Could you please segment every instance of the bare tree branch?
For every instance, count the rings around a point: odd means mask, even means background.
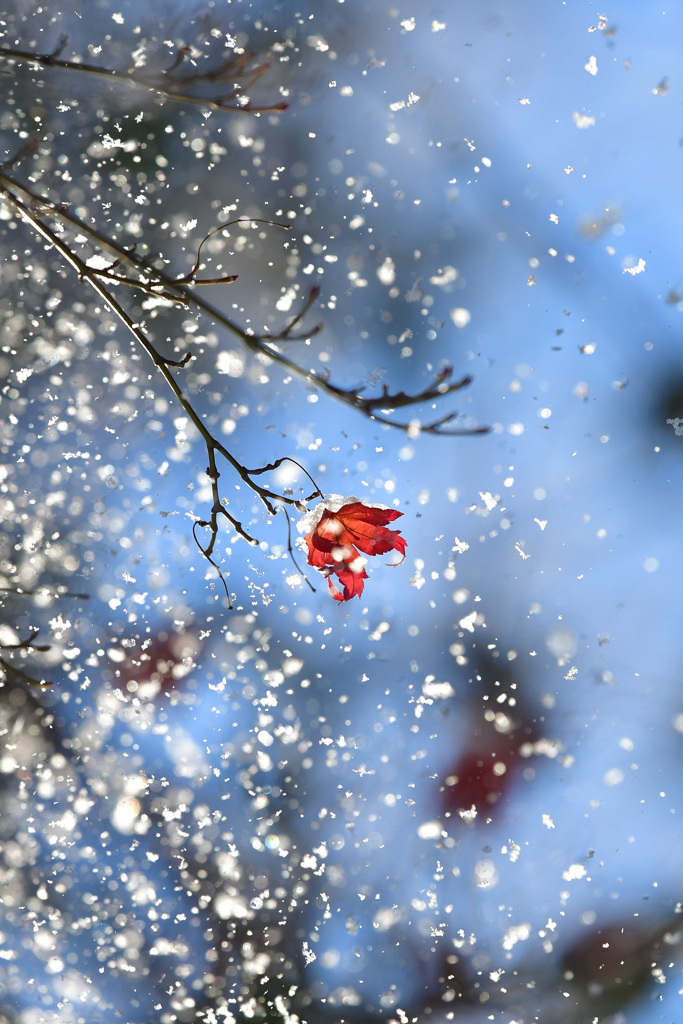
[[[174,279],[162,270],[150,266],[147,259],[138,255],[135,250],[126,248],[74,214],[63,205],[55,203],[5,172],[0,170],[0,181],[6,185],[1,191],[11,203],[15,198],[14,189],[20,190],[47,213],[77,228],[118,258],[119,262],[126,262],[142,276],[139,280],[129,282],[127,277],[116,278],[116,283],[127,283],[155,295],[199,310],[235,335],[251,352],[265,356],[304,381],[373,420],[413,435],[417,433],[456,436],[480,435],[488,432],[489,427],[457,428],[449,426],[458,414],[454,412],[425,423],[417,419],[402,421],[387,415],[393,409],[435,401],[470,384],[471,377],[448,383],[453,368],[447,367],[440,371],[430,385],[415,394],[407,394],[403,391],[392,394],[385,385],[381,396],[365,396],[364,387],[344,388],[334,384],[325,376],[298,363],[280,350],[276,344],[282,342],[308,339],[320,331],[321,325],[299,335],[290,334],[314,303],[318,293],[317,286],[310,290],[302,309],[278,335],[250,333],[195,291],[193,285],[201,282],[188,282],[186,278]],[[106,270],[93,272],[98,278],[111,276]],[[235,223],[254,222],[246,218]]]

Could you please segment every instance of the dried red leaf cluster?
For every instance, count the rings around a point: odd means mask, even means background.
[[[325,507],[314,528],[304,537],[308,547],[308,564],[316,568],[327,578],[333,598],[338,601],[347,601],[362,594],[365,580],[369,578],[365,569],[366,560],[363,555],[372,556],[396,550],[401,556],[401,562],[405,557],[406,541],[402,538],[399,531],[386,529],[388,524],[403,514],[395,510],[368,506],[359,501],[351,501],[335,511]],[[332,576],[337,576],[341,589],[336,588]]]

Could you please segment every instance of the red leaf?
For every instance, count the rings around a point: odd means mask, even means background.
[[[334,570],[344,590],[340,591],[334,586],[331,578],[327,580],[333,597],[336,601],[345,601],[350,599],[355,596],[360,597],[364,586],[364,580],[368,578],[367,573],[363,570],[360,572],[345,570]]]
[[[510,749],[507,745],[497,751],[483,748],[479,751],[475,750],[466,751],[455,766],[451,775],[447,781],[446,804],[448,811],[468,810],[473,806],[479,811],[490,811],[491,807],[504,795],[511,782],[514,774],[512,770],[517,758],[517,752],[514,748]]]
[[[327,579],[334,600],[345,601],[362,594],[365,581],[368,577],[364,567],[366,560],[361,554],[372,556],[395,550],[401,555],[401,562],[405,557],[406,542],[397,531],[387,529],[387,524],[403,514],[395,510],[367,506],[358,500],[343,505],[335,512],[325,506],[314,528],[305,538],[308,548],[308,564],[319,570]],[[338,590],[330,577],[336,575],[343,590]]]
[[[126,691],[137,694],[139,698],[151,701],[183,685],[183,680],[189,681],[191,677],[190,673],[195,667],[195,659],[201,648],[197,636],[191,633],[180,634],[163,630],[153,638],[148,638],[139,644],[126,648],[126,656],[118,668],[117,675],[120,684]]]

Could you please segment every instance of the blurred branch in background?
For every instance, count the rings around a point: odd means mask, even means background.
[[[142,69],[146,62],[142,54],[138,54],[139,62],[133,69],[118,70],[85,62],[79,55],[67,60],[61,56],[68,43],[68,37],[63,35],[52,53],[39,54],[26,50],[4,46],[0,47],[0,61],[74,72],[148,90],[163,99],[181,104],[198,105],[203,108],[238,114],[260,114],[286,110],[288,105],[284,100],[260,106],[251,103],[248,93],[270,69],[270,63],[252,52],[229,50],[217,63],[210,53],[204,52],[196,46],[179,45],[171,64],[166,68],[146,73]],[[227,84],[234,84],[228,93],[219,92],[218,87]],[[210,64],[199,69],[198,64]],[[184,70],[189,65],[192,70]]]

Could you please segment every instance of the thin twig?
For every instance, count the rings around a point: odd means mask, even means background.
[[[55,584],[57,592],[50,592],[50,585],[43,585],[35,590],[25,590],[19,587],[0,587],[0,593],[10,593],[19,596],[49,596],[54,598],[67,597],[83,600],[89,600],[90,595],[85,593],[71,592],[65,589],[61,589],[60,585]]]
[[[0,656],[0,665],[7,671],[13,674],[24,682],[34,686],[45,687],[52,686],[51,682],[44,679],[38,680],[21,670],[10,661]],[[4,644],[0,645],[0,650],[5,651],[23,650],[27,652],[31,651],[44,652],[50,650],[50,645],[37,645],[33,643],[39,631],[35,630],[30,636],[16,644]]]
[[[316,482],[304,467],[296,460],[289,456],[285,456],[272,463],[260,468],[247,470],[248,475],[260,475],[277,469],[285,462],[291,462],[301,470],[308,478],[316,490],[311,495],[302,500],[305,502],[313,500],[316,497],[322,497],[322,492]]]
[[[203,238],[198,247],[194,266],[189,273],[180,278],[176,279],[174,283],[176,286],[186,284],[200,284],[229,283],[237,279],[237,275],[222,279],[207,279],[199,280],[195,277],[200,267],[200,256],[203,245],[213,236],[237,224],[241,224],[245,226],[255,223],[259,223],[281,228],[288,231],[292,229],[289,225],[263,218],[240,217],[219,225],[209,231]]]
[[[287,509],[285,506],[281,506],[287,520],[288,532],[288,551],[291,559],[298,573],[304,580],[312,592],[315,593],[316,589],[312,584],[306,575],[299,566],[294,555],[291,539],[291,520]]]
[[[51,681],[43,679],[38,680],[27,674],[7,660],[0,656],[0,665],[8,672],[14,675],[22,681],[36,687],[45,688],[53,685]]]
[[[212,556],[211,550],[215,541],[216,534],[213,531],[213,525],[211,521],[199,521],[193,522],[192,531],[195,542],[200,552],[215,569],[224,587],[228,603],[229,610],[233,610],[233,606],[228,586],[223,573],[220,567]],[[212,527],[212,538],[209,547],[203,547],[197,536],[196,531],[196,526],[205,527]]]
[[[39,631],[35,630],[27,639],[15,644],[1,644],[0,649],[5,650],[33,650],[41,652],[45,652],[50,649],[50,645],[37,645],[33,644],[33,640],[38,636]]]

